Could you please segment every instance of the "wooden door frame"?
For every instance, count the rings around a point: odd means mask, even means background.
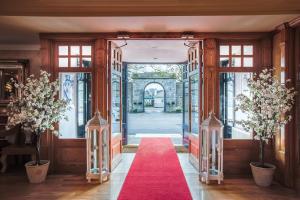
[[[95,58],[95,63],[94,76],[97,81],[96,84],[93,80],[94,89],[96,87],[93,99],[93,111],[96,107],[96,103],[105,119],[108,115],[107,111],[108,107],[107,97],[108,93],[107,86],[107,79],[108,75],[107,68],[107,46],[108,40],[123,40],[117,37],[120,33],[115,33],[40,33],[41,45],[41,56],[43,68],[52,73],[54,72],[54,61],[53,44],[58,41],[75,41],[80,40],[93,41],[95,46],[95,50],[94,54]],[[265,38],[271,38],[272,34],[268,32],[262,33],[192,33],[194,36],[193,40],[204,40],[204,59],[203,61],[205,66],[204,75],[204,82],[208,80],[215,80],[215,68],[217,65],[217,51],[218,45],[216,41],[229,39],[238,40],[242,40],[261,41]],[[182,32],[172,33],[163,32],[165,33],[128,33],[129,39],[158,40],[184,40]],[[257,146],[253,146],[253,141],[240,141],[230,140],[224,142],[224,151],[235,152],[242,149],[249,154],[247,159],[253,156],[253,149],[257,148]],[[204,116],[208,114],[208,111],[212,109],[211,100],[215,98],[210,93],[213,91],[213,95],[218,94],[205,84],[204,94],[205,98]],[[247,171],[248,167],[248,161],[243,160],[244,163],[242,167],[238,162],[243,162],[240,160],[236,160],[235,164],[231,166],[228,173],[251,173]],[[50,147],[47,156],[51,161],[55,162],[54,158],[55,144],[53,135],[47,138],[47,146]],[[268,53],[268,48],[265,49]],[[225,155],[223,160],[226,160]],[[252,149],[247,149],[251,147]]]

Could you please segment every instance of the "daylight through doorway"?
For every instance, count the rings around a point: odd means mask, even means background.
[[[183,64],[152,64],[136,63],[134,64],[127,64],[127,111],[128,111],[127,115],[128,119],[127,124],[128,144],[139,144],[141,137],[170,137],[175,144],[182,144],[182,97],[183,93],[182,80],[182,74]]]

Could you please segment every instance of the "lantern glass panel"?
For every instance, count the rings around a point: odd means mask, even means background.
[[[106,171],[107,173],[108,169],[108,143],[107,145],[108,137],[108,133],[107,129],[104,129],[102,132],[102,171]]]
[[[210,155],[211,153],[210,159],[211,157],[210,166],[210,174],[213,175],[217,175],[218,173],[218,155],[218,134],[217,130],[213,129],[212,131],[211,129],[210,140],[211,145],[210,150],[211,150]]]
[[[91,131],[91,139],[90,137],[91,143],[90,149],[91,155],[91,167],[90,172],[95,174],[99,173],[99,134],[98,130],[95,129]]]
[[[208,157],[207,148],[207,130],[204,129],[202,132],[202,152],[201,150],[202,158],[201,156],[202,160],[201,162],[202,167],[202,171],[206,171],[207,167],[206,169],[206,164],[205,164]]]

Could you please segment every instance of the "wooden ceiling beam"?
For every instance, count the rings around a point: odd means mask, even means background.
[[[142,1],[136,0],[68,0],[11,0],[7,1],[0,1],[0,15],[3,16],[199,16],[242,15],[259,15],[282,14],[300,14],[300,0],[253,0],[249,1],[241,0],[219,0],[215,1],[209,0],[155,0],[144,0]]]

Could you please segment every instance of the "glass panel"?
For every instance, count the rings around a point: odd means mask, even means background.
[[[98,130],[93,130],[91,136],[91,153],[92,151],[91,158],[91,167],[90,172],[96,174],[100,173],[99,172],[99,156],[100,158],[99,151],[99,134]]]
[[[112,97],[112,111],[111,115],[112,121],[112,133],[120,133],[121,131],[121,114],[120,116],[121,108],[121,85],[120,78],[118,75],[112,74],[112,89],[111,93]]]
[[[91,46],[82,46],[82,55],[90,56],[91,54]]]
[[[80,58],[78,57],[71,57],[71,67],[79,67],[80,65]]]
[[[60,91],[60,97],[68,101],[70,105],[70,110],[68,110],[66,114],[69,120],[61,120],[59,123],[59,128],[60,138],[84,138],[85,134],[85,125],[87,121],[91,118],[91,73],[59,73]]]
[[[244,57],[244,67],[253,67],[253,58],[251,57]]]
[[[109,147],[107,142],[108,140],[108,133],[106,129],[102,131],[102,167],[103,171],[108,172],[109,170],[109,158],[108,154],[109,156],[108,147]]]
[[[71,46],[71,54],[72,56],[76,55],[80,55],[80,46]]]
[[[220,118],[224,125],[224,138],[241,139],[252,139],[252,134],[244,130],[241,126],[236,123],[236,120],[240,120],[247,119],[247,115],[239,111],[235,111],[235,97],[241,93],[249,96],[250,94],[247,84],[247,80],[251,77],[251,73],[220,73]]]
[[[229,67],[229,58],[227,57],[220,57],[220,67]]]
[[[232,46],[232,55],[241,55],[241,46],[239,45],[237,46]]]
[[[60,56],[64,56],[68,55],[68,46],[59,46],[59,54]]]
[[[280,76],[280,80],[281,84],[285,84],[285,71],[281,71]]]
[[[90,67],[91,65],[91,57],[82,57],[82,67]]]
[[[221,45],[220,48],[220,55],[229,55],[229,46],[227,45]]]
[[[232,57],[232,61],[231,66],[234,67],[241,67],[241,57]]]
[[[243,47],[243,51],[244,55],[253,55],[253,46],[251,45],[246,45],[244,46]]]
[[[68,67],[68,58],[59,58],[59,67]]]
[[[184,116],[183,121],[184,119],[183,128],[184,132],[189,132],[189,87],[188,82],[187,80],[183,82],[184,97],[183,101],[184,99],[184,105],[183,105],[184,112],[183,114]]]
[[[196,74],[190,77],[190,84],[191,102],[191,132],[197,134],[198,134],[199,130],[199,81],[198,74]]]

